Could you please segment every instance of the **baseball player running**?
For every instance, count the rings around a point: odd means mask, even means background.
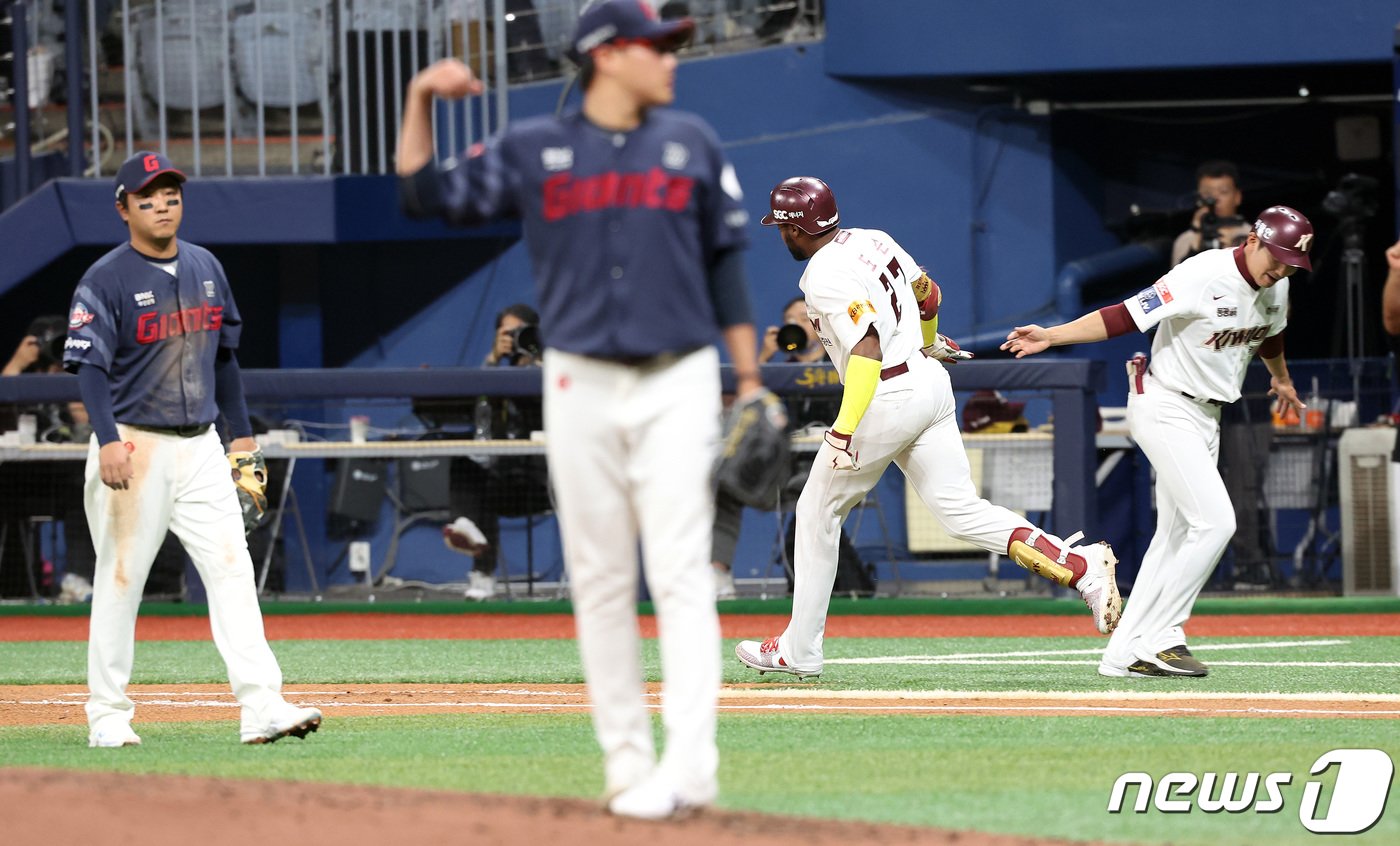
[[[1128,606],[1103,655],[1098,673],[1107,676],[1206,676],[1208,668],[1187,649],[1184,628],[1194,602],[1235,531],[1235,513],[1217,467],[1221,407],[1238,399],[1248,364],[1257,352],[1271,373],[1271,390],[1281,404],[1303,410],[1284,358],[1283,332],[1287,322],[1289,278],[1298,268],[1311,269],[1308,254],[1315,234],[1309,219],[1287,206],[1272,206],[1259,215],[1243,246],[1205,251],[1181,263],[1151,286],[1120,303],[1092,312],[1069,323],[1047,328],[1035,325],[1014,328],[1001,348],[1022,357],[1061,345],[1092,342],[1157,327],[1149,360],[1137,357],[1129,362],[1129,430],[1156,470],[1157,528],[1143,560]]]
[[[547,448],[595,731],[604,755],[605,790],[612,813],[655,820],[712,802],[717,792],[716,706],[720,681],[719,629],[709,555],[715,504],[709,478],[719,439],[720,394],[715,337],[721,333],[735,366],[740,397],[761,391],[742,255],[746,218],[736,177],[709,125],[694,115],[662,108],[674,99],[675,50],[694,30],[690,20],[660,22],[648,4],[634,0],[603,0],[583,10],[571,48],[582,67],[582,111],[516,122],[467,161],[440,169],[433,164],[432,97],[459,98],[482,91],[482,84],[460,61],[444,60],[418,73],[409,84],[397,160],[406,211],[468,223],[506,215],[520,216],[537,283],[544,340],[544,419]],[[638,540],[658,620],[664,682],[665,750],[658,763],[643,688],[636,606]]]
[[[94,432],[85,469],[85,510],[96,553],[88,658],[89,699],[86,705],[92,747],[135,746],[142,742],[131,726],[135,706],[125,692],[131,673],[137,612],[150,566],[169,528],[178,536],[207,588],[211,629],[241,709],[241,741],[259,744],[316,731],[323,715],[315,708],[297,708],[282,699],[280,668],[265,638],[245,535],[245,521],[233,479],[244,465],[261,465],[261,454],[252,436],[235,353],[242,323],[221,264],[206,250],[177,238],[183,214],[182,174],[161,154],[139,151],[122,165],[116,175],[116,211],[129,228],[130,240],[99,259],[80,280],[72,301],[64,358],[65,367],[76,374]],[[227,460],[213,422],[222,412],[233,440]]]
[[[784,633],[763,641],[742,641],[735,650],[742,663],[761,672],[778,671],[803,677],[821,674],[824,626],[837,565],[839,530],[848,513],[873,488],[891,461],[898,465],[929,509],[951,535],[993,552],[1006,554],[1026,569],[1080,592],[1102,634],[1113,630],[1122,606],[1113,576],[1116,562],[1108,543],[1074,546],[1079,534],[1065,540],[1044,532],[1014,512],[977,497],[956,421],[954,395],[942,360],[954,359],[947,340],[937,333],[938,287],[889,235],[879,230],[841,228],[835,197],[823,180],[795,176],[774,187],[764,225],[776,226],[793,259],[809,262],[800,282],[808,315],[844,384],[841,408],[814,460],[811,473],[797,504],[793,617]]]

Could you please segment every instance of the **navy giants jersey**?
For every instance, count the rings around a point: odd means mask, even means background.
[[[550,348],[597,357],[634,357],[691,349],[715,343],[717,323],[706,272],[719,252],[745,246],[747,218],[738,181],[713,131],[701,118],[681,111],[651,108],[638,128],[624,133],[602,129],[577,112],[520,121],[462,163],[438,171],[431,163],[410,178],[408,205],[415,213],[444,215],[453,222],[469,224],[508,215],[521,218],[536,282],[544,338]]]
[[[65,369],[76,371],[79,365],[95,365],[108,373],[115,416],[118,422],[159,427],[173,427],[213,423],[219,414],[214,395],[214,364],[218,347],[236,349],[242,324],[221,264],[205,248],[179,240],[177,273],[173,276],[154,260],[145,258],[127,242],[98,260],[79,282],[72,301],[64,357]]]

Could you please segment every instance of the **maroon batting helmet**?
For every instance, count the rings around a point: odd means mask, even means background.
[[[839,216],[835,199],[829,187],[822,180],[812,177],[792,177],[778,184],[770,193],[770,213],[762,218],[761,223],[765,225],[793,224],[809,235],[817,235],[837,225]]]
[[[1308,255],[1315,234],[1313,226],[1305,215],[1289,207],[1280,205],[1271,207],[1262,212],[1253,227],[1254,233],[1276,259],[1287,265],[1308,270],[1313,269]]]

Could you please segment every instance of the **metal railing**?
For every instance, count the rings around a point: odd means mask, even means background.
[[[52,0],[0,0],[0,26],[9,24],[13,42],[8,79],[0,81],[0,143],[0,159],[12,155],[20,197],[33,188],[32,156],[64,152],[66,174],[104,177],[136,149],[157,148],[195,175],[389,173],[405,85],[413,71],[449,55],[466,60],[488,83],[487,97],[443,105],[434,112],[444,149],[456,151],[499,130],[509,119],[507,94],[511,86],[555,78],[569,70],[564,56],[582,0],[90,0],[66,3],[60,15]],[[809,40],[821,37],[821,0],[655,0],[664,14],[687,13],[697,21],[697,36],[682,58],[742,50],[786,40]],[[50,105],[51,99],[66,100],[66,111]],[[51,83],[59,76],[66,81],[59,91]]]

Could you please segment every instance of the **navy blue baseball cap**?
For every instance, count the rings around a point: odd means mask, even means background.
[[[126,160],[117,171],[115,179],[115,196],[119,201],[125,193],[138,193],[144,189],[156,178],[165,174],[171,174],[180,182],[186,182],[187,176],[174,166],[166,156],[150,151],[139,151]]]
[[[662,21],[648,0],[599,0],[581,11],[570,49],[570,58],[576,62],[596,48],[609,43],[647,42],[664,49],[674,49],[687,43],[694,33],[695,23],[689,18]]]

